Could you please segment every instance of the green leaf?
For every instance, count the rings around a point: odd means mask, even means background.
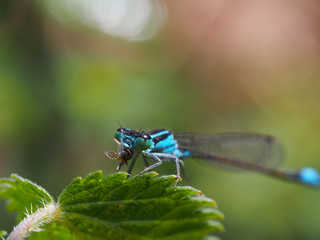
[[[44,230],[40,232],[34,232],[29,238],[28,236],[28,240],[60,240],[71,239],[76,240],[76,238],[75,238],[67,227],[63,226],[59,223],[55,222],[53,222],[41,228]]]
[[[29,239],[77,239],[77,236],[81,239],[205,239],[212,239],[207,235],[215,231],[220,231],[224,228],[219,221],[224,217],[215,207],[215,202],[205,196],[199,191],[191,187],[183,187],[171,188],[176,180],[176,176],[164,176],[158,177],[155,172],[148,173],[136,178],[127,179],[127,173],[117,173],[102,179],[102,172],[98,171],[91,174],[83,179],[78,176],[61,194],[58,201],[59,206],[54,204],[52,197],[42,188],[31,182],[16,175],[12,175],[10,179],[0,179],[0,198],[9,199],[7,207],[11,211],[16,211],[21,214],[28,208],[33,206],[33,210],[43,205],[43,211],[53,203],[57,210],[53,209],[53,222],[43,225],[45,231],[33,233]],[[36,212],[33,217],[28,217],[35,222],[43,215]]]
[[[38,208],[43,206],[45,204],[53,202],[53,200],[49,193],[46,190],[34,183],[15,174],[12,174],[10,179],[0,179],[0,198],[8,199],[7,208],[10,212],[17,211],[19,214],[19,218],[24,217],[23,214],[27,209],[29,213],[33,212]]]
[[[1,238],[7,235],[7,232],[5,231],[1,231],[0,229],[0,238]]]
[[[181,187],[171,188],[176,180],[176,176],[167,176],[155,177],[158,175],[153,172],[145,174],[139,177],[126,180],[128,174],[124,173],[117,173],[102,179],[102,173],[99,171],[91,174],[84,178],[76,178],[60,196],[58,202],[63,213],[61,223],[71,229],[74,233],[83,238],[90,239],[202,239],[208,234],[215,231],[220,231],[224,228],[218,220],[223,219],[223,215],[215,208],[216,204],[212,199],[206,197],[199,191],[191,187]]]

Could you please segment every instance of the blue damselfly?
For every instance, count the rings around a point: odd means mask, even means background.
[[[320,175],[315,169],[308,167],[303,168],[299,170],[284,170],[279,168],[284,159],[284,153],[283,148],[279,142],[271,136],[267,135],[251,133],[231,133],[210,135],[190,133],[178,133],[174,134],[169,130],[163,129],[159,129],[148,132],[141,131],[136,131],[126,128],[121,127],[116,131],[115,140],[118,145],[117,152],[111,151],[104,152],[109,158],[121,160],[116,170],[119,170],[123,164],[127,164],[130,159],[130,164],[127,171],[129,176],[137,158],[141,155],[146,167],[146,168],[135,176],[138,176],[158,166],[164,161],[170,161],[175,162],[177,171],[177,180],[174,186],[177,184],[180,178],[180,165],[189,183],[191,183],[184,167],[183,160],[187,158],[197,158],[226,168],[250,170],[281,179],[313,186],[320,186]],[[154,162],[151,166],[149,160]]]

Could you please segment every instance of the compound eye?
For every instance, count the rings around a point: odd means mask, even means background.
[[[147,134],[143,134],[141,135],[135,139],[135,145],[137,149],[141,150],[145,150],[151,147],[152,145],[152,140],[150,136],[150,135]]]
[[[120,143],[122,135],[124,131],[124,128],[118,128],[116,131],[115,135],[115,139],[117,139]]]
[[[114,137],[119,143],[121,140],[121,133],[118,131],[117,130]]]
[[[148,134],[144,134],[143,133],[142,138],[146,140],[151,139],[150,135]]]
[[[116,132],[123,133],[125,129],[126,128],[118,128],[116,131]]]

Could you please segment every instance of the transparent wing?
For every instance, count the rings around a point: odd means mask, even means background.
[[[180,148],[181,148],[200,153],[202,159],[206,160],[211,163],[224,167],[235,169],[240,169],[247,168],[245,163],[241,167],[241,162],[253,164],[263,167],[274,168],[282,164],[285,156],[283,147],[276,139],[268,135],[249,133],[230,133],[210,135],[205,135],[190,133],[178,133],[173,135],[178,142]],[[219,161],[219,159],[230,159],[230,161]],[[217,158],[213,158],[212,155],[217,156]]]

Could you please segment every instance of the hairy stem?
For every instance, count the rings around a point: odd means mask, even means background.
[[[36,209],[38,210],[33,213],[29,214],[30,213],[26,213],[26,217],[15,227],[8,237],[7,240],[20,240],[24,239],[29,236],[32,232],[38,232],[42,230],[41,227],[50,222],[54,220],[58,220],[61,214],[61,211],[58,204],[52,202],[52,203],[47,204],[42,208]]]

